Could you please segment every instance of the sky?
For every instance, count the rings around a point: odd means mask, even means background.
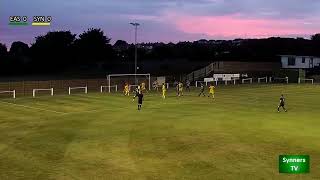
[[[22,41],[29,44],[34,42],[36,36],[43,35],[48,31],[65,30],[69,30],[78,35],[89,28],[100,28],[104,31],[106,35],[112,39],[112,43],[119,39],[124,40],[130,43],[134,42],[134,28],[128,23],[133,22],[137,22],[141,24],[138,30],[138,42],[168,42],[191,41],[202,39],[224,39],[247,38],[264,38],[273,36],[288,37],[303,37],[307,38],[316,33],[320,33],[320,0],[49,0],[0,0],[0,42],[9,45],[15,41]],[[9,16],[28,16],[30,22],[35,15],[40,16],[52,16],[53,19],[50,27],[14,26],[8,26]]]

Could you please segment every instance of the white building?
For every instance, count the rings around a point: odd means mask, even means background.
[[[240,74],[214,74],[213,77],[215,81],[225,81],[225,80],[229,81],[234,79],[238,79],[240,78]]]
[[[282,68],[287,69],[310,69],[314,68],[318,66],[320,66],[320,57],[309,56],[305,56],[287,55],[280,55],[281,57]]]

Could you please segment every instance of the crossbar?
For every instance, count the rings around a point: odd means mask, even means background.
[[[0,94],[8,93],[12,93],[13,95],[14,100],[16,97],[16,90],[11,90],[13,91],[0,91]]]
[[[101,94],[103,92],[103,88],[110,88],[115,87],[117,93],[118,89],[118,85],[113,85],[111,86],[101,86],[100,89]]]

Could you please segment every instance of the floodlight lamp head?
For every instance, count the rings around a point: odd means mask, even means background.
[[[139,26],[141,24],[137,23],[129,23],[134,26]]]

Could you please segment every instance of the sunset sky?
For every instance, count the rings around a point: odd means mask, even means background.
[[[49,31],[60,30],[70,30],[74,33],[79,34],[89,28],[101,28],[114,42],[119,39],[125,40],[131,43],[134,39],[134,35],[133,28],[128,24],[131,22],[138,22],[142,25],[139,28],[139,42],[167,42],[190,41],[204,39],[262,38],[271,36],[292,37],[310,37],[310,34],[320,33],[320,1],[316,0],[113,0],[36,0],[2,0],[0,6],[0,42],[10,45],[12,42],[20,40],[29,44],[34,42],[34,37],[38,35],[44,34]],[[8,24],[10,15],[29,16],[30,21],[32,16],[37,15],[52,16],[53,19],[51,27],[34,27],[30,26],[22,27],[10,27]]]

